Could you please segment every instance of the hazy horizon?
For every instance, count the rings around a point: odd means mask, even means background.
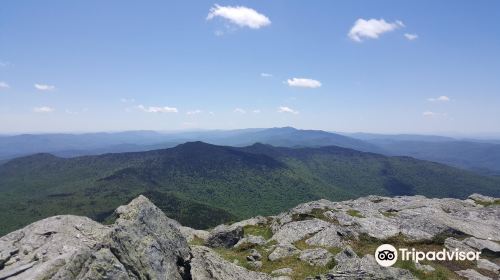
[[[242,130],[284,128],[290,127],[299,130],[316,130],[345,135],[365,134],[384,135],[393,136],[404,135],[427,136],[433,136],[454,138],[458,140],[465,139],[492,140],[500,140],[500,132],[487,132],[470,134],[457,132],[428,133],[406,132],[377,132],[355,131],[350,132],[348,131],[336,131],[320,129],[303,128],[287,126],[285,127],[250,127],[230,129],[208,128],[204,129],[198,128],[187,129],[169,130],[138,129],[123,130],[79,131],[32,131],[6,132],[0,132],[0,136],[36,135],[61,134],[68,134],[77,135],[82,134],[113,133],[136,132],[152,132],[168,134],[198,132],[225,131],[229,131]]]

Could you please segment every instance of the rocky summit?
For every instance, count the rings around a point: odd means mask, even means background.
[[[474,194],[465,200],[451,199],[431,199],[421,196],[382,197],[372,196],[341,202],[322,200],[301,204],[286,212],[270,217],[257,217],[227,225],[220,225],[209,231],[188,228],[169,218],[145,197],[141,196],[115,210],[113,224],[103,225],[85,217],[67,215],[51,217],[34,223],[0,238],[0,279],[180,279],[247,279],[251,280],[268,279],[282,280],[291,279],[500,279],[500,199]],[[374,256],[375,248],[385,243],[427,252],[445,249],[481,251],[479,261],[425,261],[417,264],[411,261],[399,261],[391,267],[378,266]]]

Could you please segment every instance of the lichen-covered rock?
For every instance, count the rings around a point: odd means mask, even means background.
[[[276,261],[281,259],[299,254],[301,252],[296,247],[290,244],[277,244],[273,252],[267,258],[271,261]]]
[[[486,259],[479,259],[477,262],[477,267],[481,269],[489,270],[489,271],[493,272],[498,275],[500,274],[500,266]]]
[[[327,222],[316,218],[315,219],[299,221],[291,222],[284,225],[275,233],[271,239],[276,241],[281,244],[290,244],[300,240],[304,238],[309,235],[316,233],[322,230],[331,224]]]
[[[332,260],[333,256],[330,252],[325,249],[321,248],[316,248],[312,249],[308,249],[301,252],[299,258],[302,261],[306,262],[311,265],[316,266],[326,266]]]
[[[52,217],[31,224],[24,228],[0,238],[0,263],[0,279],[141,279],[176,279],[180,280],[185,276],[186,268],[182,265],[188,262],[190,257],[189,248],[186,241],[179,231],[165,215],[145,197],[141,196],[124,206],[119,207],[116,211],[118,217],[114,225],[108,226],[102,225],[87,218],[69,215]]]
[[[261,236],[248,235],[248,236],[243,238],[237,242],[234,246],[234,248],[240,248],[244,246],[253,246],[264,245],[266,242],[266,240]]]
[[[329,247],[341,247],[343,244],[341,237],[342,233],[341,229],[339,234],[339,228],[333,224],[315,234],[310,238],[305,241],[308,245],[312,246]]]
[[[192,279],[201,280],[225,280],[229,279],[252,280],[270,280],[272,277],[267,274],[251,271],[227,261],[223,259],[210,249],[210,248],[202,246],[192,246],[192,254],[193,256],[190,263],[191,269],[191,275]]]
[[[189,242],[193,241],[196,238],[198,238],[204,241],[208,239],[210,233],[208,231],[202,230],[198,230],[188,227],[182,226],[180,226],[178,227],[181,233],[186,239]]]
[[[411,273],[410,271],[403,269],[391,267],[382,267],[376,263],[375,258],[370,255],[366,255],[362,258],[360,258],[353,252],[351,248],[347,247],[341,252],[337,254],[334,258],[337,264],[330,272],[325,275],[323,279],[391,279],[395,280],[406,279],[416,279]]]
[[[492,280],[492,278],[485,276],[473,269],[468,269],[464,270],[456,271],[457,274],[467,279],[472,280]]]
[[[474,237],[470,237],[463,240],[463,243],[468,246],[472,247],[478,250],[482,250],[486,249],[496,253],[500,253],[500,244],[492,241],[490,240],[479,239]]]

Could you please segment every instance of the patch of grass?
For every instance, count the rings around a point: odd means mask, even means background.
[[[397,216],[396,212],[384,211],[380,213],[386,217],[395,217]]]
[[[351,216],[360,218],[364,218],[363,214],[362,216],[361,214],[358,210],[350,209],[347,212],[347,214]]]
[[[404,261],[398,260],[394,266],[400,268],[409,270],[411,273],[419,279],[440,280],[462,279],[456,274],[452,271],[441,265],[437,264],[431,265],[436,269],[432,272],[428,272],[422,271],[417,269],[414,262],[410,261]]]
[[[192,239],[189,243],[189,245],[193,246],[191,245],[196,245],[203,246],[204,244],[204,240],[196,236],[194,236],[193,241]]]
[[[477,204],[479,204],[486,207],[491,206],[499,206],[500,204],[500,199],[498,199],[491,202],[479,200],[475,200],[473,201]]]
[[[327,273],[330,270],[335,266],[335,261],[333,260],[324,267],[318,266],[313,266],[300,260],[297,255],[288,257],[277,261],[269,261],[268,257],[273,250],[269,250],[271,246],[270,244],[265,244],[267,245],[253,247],[262,255],[262,268],[258,270],[258,271],[270,274],[273,271],[278,269],[287,267],[293,269],[292,279],[304,279],[310,276],[314,277],[314,276]],[[238,265],[250,270],[256,270],[248,265],[246,258],[249,253],[250,249],[240,250],[221,248],[216,248],[215,250],[221,257],[230,262],[237,261]],[[341,249],[335,248],[331,248],[332,253],[338,252]],[[304,249],[307,244],[302,240],[303,246],[298,246]]]
[[[244,236],[252,235],[257,236],[261,236],[266,240],[270,239],[273,235],[272,231],[269,225],[258,225],[252,226],[254,225],[248,225],[250,226],[246,226],[243,228]]]

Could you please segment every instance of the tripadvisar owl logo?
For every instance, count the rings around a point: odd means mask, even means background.
[[[389,267],[395,264],[397,260],[397,251],[395,247],[389,244],[384,244],[379,246],[376,250],[374,255],[376,260],[378,264],[384,267]]]

